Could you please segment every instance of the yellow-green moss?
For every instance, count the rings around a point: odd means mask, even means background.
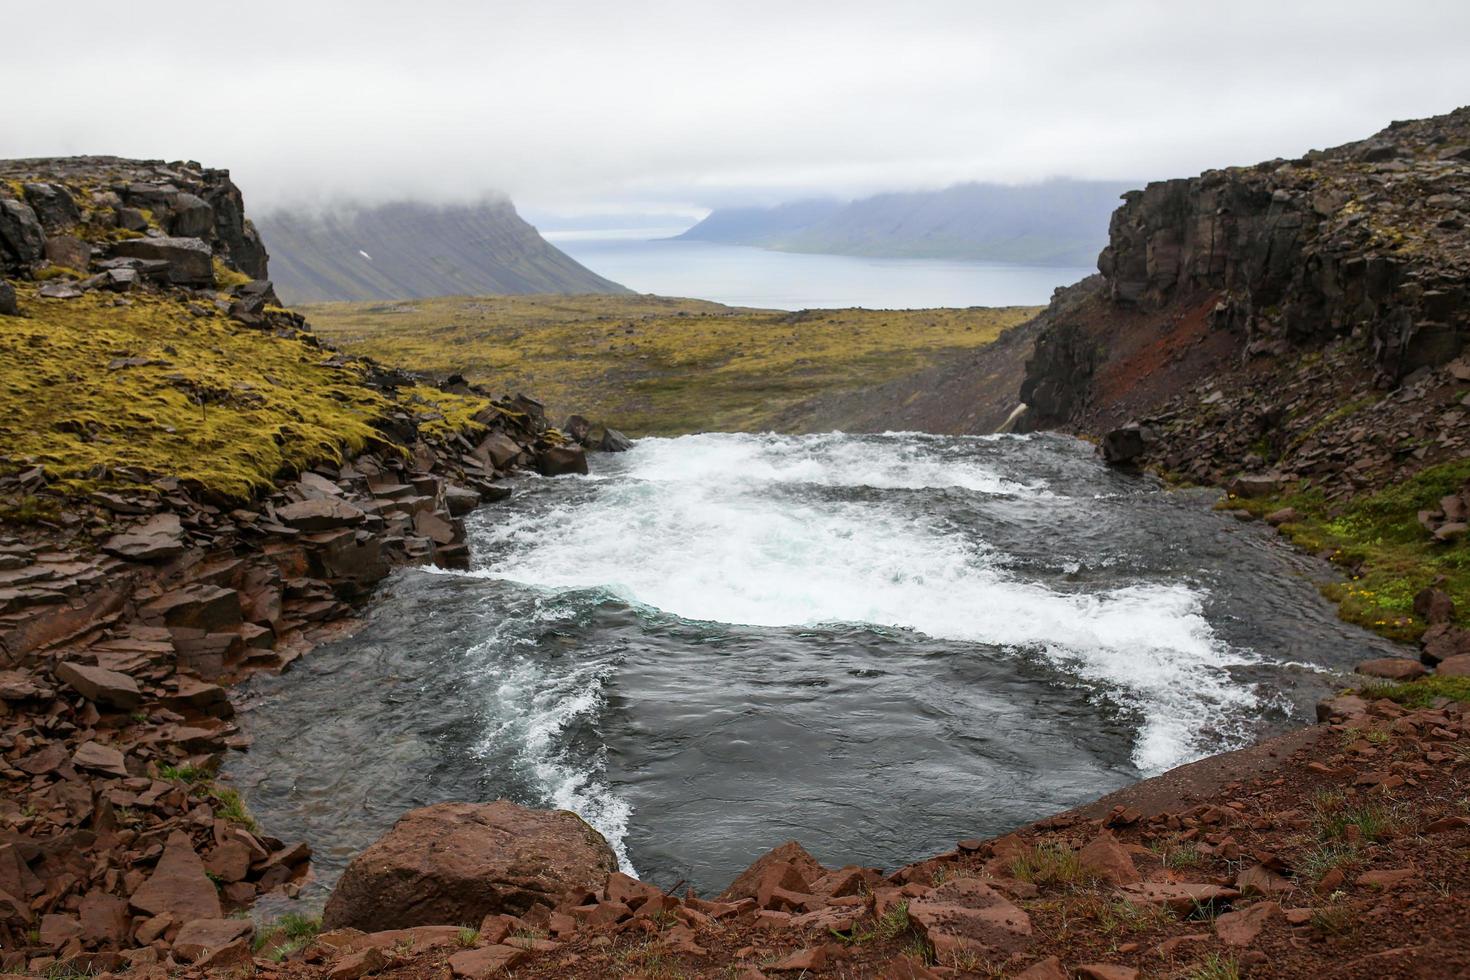
[[[789,407],[814,395],[876,385],[990,342],[1003,330],[1034,315],[1034,308],[879,311],[852,309],[811,311],[803,314],[733,308],[707,301],[646,296],[522,296],[456,297],[388,303],[329,304],[307,308],[318,331],[339,344],[409,368],[442,375],[458,372],[502,395],[523,392],[544,401],[553,419],[576,411],[634,434],[674,434],[705,429],[748,430],[767,428]]]
[[[58,278],[82,278],[81,274],[72,268],[53,264],[36,271],[33,275],[34,280],[45,281]]]
[[[0,319],[0,441],[7,455],[43,464],[65,492],[85,492],[96,485],[95,468],[125,465],[177,476],[235,498],[244,498],[276,476],[360,449],[376,432],[370,425],[388,406],[385,397],[361,384],[356,369],[326,366],[327,353],[307,344],[244,328],[221,315],[193,316],[178,297],[136,294],[128,306],[114,307],[111,297],[92,293],[69,301],[40,300],[33,285],[16,284],[23,316]],[[110,361],[139,357],[160,363],[109,370]]]
[[[247,284],[252,281],[250,276],[229,267],[220,258],[214,257],[213,262],[214,281],[217,287],[223,289],[235,287]]]
[[[474,416],[491,404],[487,399],[457,395],[424,385],[419,385],[399,391],[412,404],[417,403],[421,410],[437,414],[438,418],[431,417],[420,423],[420,431],[431,438],[448,438],[460,432],[482,432],[485,427],[474,420]]]

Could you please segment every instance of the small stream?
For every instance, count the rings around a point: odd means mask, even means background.
[[[1328,572],[1283,545],[1269,529],[1212,511],[1209,492],[1163,492],[1150,479],[1106,469],[1086,443],[1056,435],[982,437],[710,434],[642,441],[628,454],[593,457],[590,477],[521,478],[513,498],[472,515],[473,571],[403,569],[389,579],[357,636],[315,651],[288,674],[251,681],[243,721],[255,744],[226,768],[271,833],[312,843],[320,898],[350,858],[409,808],[437,801],[500,799],[574,809],[605,833],[627,869],[668,887],[681,880],[715,892],[764,850],[794,837],[827,864],[861,863],[889,868],[1092,799],[1139,778],[1304,723],[1341,672],[1390,645],[1338,620],[1311,580]]]

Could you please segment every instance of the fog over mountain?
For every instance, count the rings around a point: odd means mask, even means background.
[[[874,256],[977,259],[1043,265],[1090,266],[1107,240],[1108,219],[1123,192],[1138,185],[1121,182],[1055,180],[1033,185],[963,184],[937,191],[881,194],[845,203],[826,200],[798,201],[771,208],[718,209],[678,238],[751,245],[781,250]]]
[[[0,72],[10,91],[43,89],[43,97],[14,99],[0,128],[0,158],[100,152],[228,166],[253,211],[327,200],[471,202],[489,191],[505,192],[525,211],[575,211],[610,204],[643,211],[771,204],[831,194],[847,199],[883,191],[940,188],[965,181],[1032,182],[1050,177],[1145,180],[1283,156],[1356,138],[1390,120],[1447,111],[1470,90],[1470,6],[1459,0],[1407,0],[1389,10],[1370,0],[1173,4],[1155,0],[1045,0],[1018,6],[939,0],[786,3],[769,0],[506,3],[262,0],[249,8],[162,0],[147,8],[147,50],[169,54],[143,60],[129,43],[97,44],[59,70],[53,38],[92,38],[119,16],[111,2],[77,0],[63,5],[13,4],[6,17],[7,44]],[[145,90],[148,111],[105,111],[113,92]],[[235,61],[234,84],[221,84],[221,44]]]

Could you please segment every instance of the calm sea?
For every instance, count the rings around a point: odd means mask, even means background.
[[[923,259],[891,259],[779,252],[754,247],[657,239],[647,228],[630,231],[600,231],[546,232],[544,237],[590,269],[640,292],[705,299],[732,305],[795,310],[817,308],[858,307],[885,309],[1046,304],[1055,288],[1073,283],[1094,272],[1090,268],[1025,266],[983,262]]]

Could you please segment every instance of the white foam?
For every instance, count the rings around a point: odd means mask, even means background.
[[[1226,731],[1257,703],[1255,693],[1233,681],[1228,668],[1252,659],[1218,641],[1202,614],[1200,595],[1180,583],[1137,583],[1095,594],[1065,593],[1016,578],[986,542],[932,526],[895,494],[839,503],[778,489],[780,485],[963,489],[979,493],[1041,494],[1044,487],[1006,476],[977,451],[944,456],[915,439],[701,435],[671,440],[644,440],[592,494],[547,508],[517,508],[477,527],[479,553],[495,556],[480,574],[553,590],[598,588],[687,619],[777,627],[857,622],[912,629],[936,638],[996,645],[1022,654],[1038,652],[1142,715],[1133,761],[1144,772],[1158,772],[1203,754],[1205,733]]]
[[[531,778],[544,798],[556,808],[574,811],[605,837],[617,856],[621,871],[637,876],[624,846],[632,807],[609,788],[603,776],[606,765],[605,749],[600,749],[588,765],[574,763],[562,744],[566,727],[582,719],[595,719],[603,703],[602,686],[608,667],[581,666],[557,676],[529,659],[518,659],[507,668],[503,663],[495,668],[499,682],[493,691],[494,704],[489,706],[486,715],[499,723],[484,733],[474,747],[475,754],[500,769],[509,763]]]

